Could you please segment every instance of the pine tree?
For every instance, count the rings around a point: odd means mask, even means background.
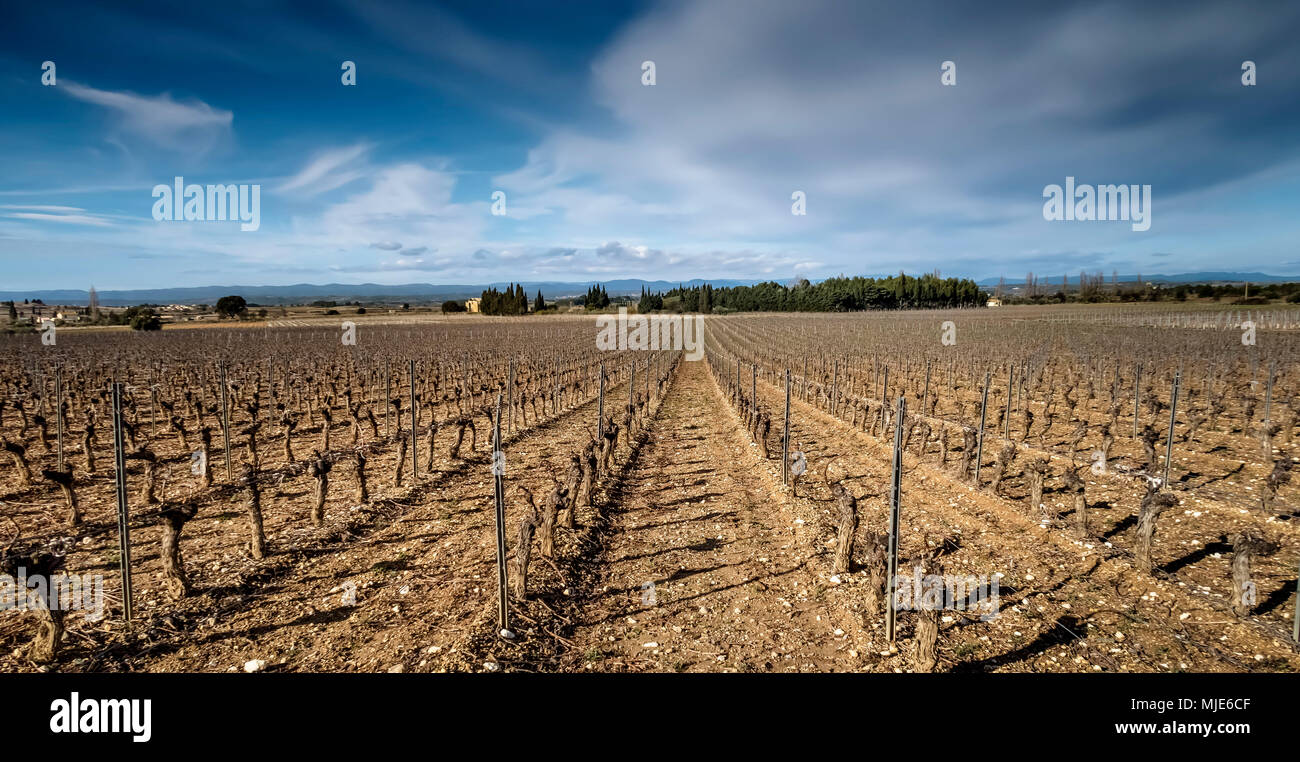
[[[584,305],[589,309],[602,309],[609,306],[610,300],[604,287],[599,284],[596,284],[590,287],[584,300]]]

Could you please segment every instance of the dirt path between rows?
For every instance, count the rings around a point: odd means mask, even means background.
[[[622,482],[621,492],[610,515],[597,576],[572,630],[571,669],[594,671],[781,671],[820,672],[853,670],[862,667],[852,643],[855,618],[834,610],[820,596],[826,583],[816,573],[818,549],[801,516],[803,508],[784,496],[712,380],[704,362],[687,362],[666,398],[646,444]]]

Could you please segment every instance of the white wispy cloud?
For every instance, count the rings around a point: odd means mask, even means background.
[[[233,123],[232,111],[214,108],[205,102],[196,99],[185,102],[174,100],[168,92],[153,96],[142,95],[126,91],[101,90],[74,82],[61,81],[57,89],[73,98],[105,108],[115,115],[124,131],[143,138],[156,145],[175,150],[205,151],[213,146],[218,139],[229,134]]]
[[[69,213],[84,212],[85,208],[68,206],[50,205],[31,205],[9,204],[0,204],[0,209],[24,210],[40,212]]]
[[[16,219],[78,225],[85,225],[101,227],[111,227],[112,223],[101,216],[85,214],[55,214],[35,212],[18,212],[5,216]]]
[[[485,220],[489,218],[487,198],[481,204],[460,204],[451,200],[457,177],[453,173],[416,162],[404,162],[377,168],[369,177],[369,187],[323,209],[316,221],[309,226],[330,241],[363,248],[379,242],[385,250],[412,248],[431,242],[441,246],[468,246],[482,235]]]
[[[549,95],[566,84],[548,68],[545,60],[526,47],[506,42],[478,32],[454,13],[430,4],[402,2],[373,3],[354,0],[350,3],[359,17],[373,29],[407,51],[430,59],[449,62],[476,76],[488,78],[509,86],[520,87]]]
[[[280,185],[277,189],[280,193],[299,190],[306,191],[302,194],[309,197],[338,188],[365,176],[366,170],[358,161],[370,152],[373,147],[370,143],[360,143],[350,146],[326,150],[315,156],[296,174]]]

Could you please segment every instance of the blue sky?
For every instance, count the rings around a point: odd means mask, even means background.
[[[10,4],[0,41],[0,290],[346,282],[435,283],[622,278],[773,278],[931,271],[975,277],[1208,270],[1300,273],[1300,9],[1297,3],[931,3],[728,0],[692,2],[322,2],[304,3],[132,4],[120,10],[72,3]],[[1043,188],[1069,175],[1081,183],[1150,184],[1153,196],[1152,229],[1138,233],[1126,222],[1052,222],[1042,219]],[[179,175],[188,183],[261,184],[261,228],[244,233],[235,222],[155,222],[151,189]],[[942,86],[940,66],[947,59],[957,64],[957,85]],[[357,63],[357,86],[341,85],[342,61]],[[1256,62],[1258,85],[1240,84],[1244,60]],[[41,64],[55,62],[57,85],[41,85]],[[491,215],[492,193],[506,193],[506,216]],[[807,196],[807,215],[791,215],[792,192]],[[641,84],[645,60],[656,62],[656,85]]]

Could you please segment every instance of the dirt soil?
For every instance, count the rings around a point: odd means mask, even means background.
[[[1073,672],[1286,671],[1300,670],[1300,658],[1283,627],[1251,617],[1241,621],[1227,612],[1224,600],[1173,574],[1146,575],[1134,567],[1132,556],[1118,549],[1118,530],[1109,529],[1078,540],[1063,529],[1070,521],[1067,495],[1045,489],[1045,497],[1062,516],[1058,523],[1045,524],[1023,502],[976,489],[950,470],[918,459],[910,451],[904,455],[899,569],[906,575],[910,559],[940,546],[945,573],[983,578],[999,575],[999,615],[987,623],[967,612],[945,611],[940,633],[940,669],[959,671]],[[806,485],[821,503],[825,544],[833,538],[830,495],[820,477],[821,464],[835,458],[834,472],[859,499],[860,532],[886,532],[891,446],[797,398],[793,400],[791,440],[808,453],[811,477]],[[857,650],[882,659],[874,668],[908,670],[907,660],[887,656],[877,629],[872,640]],[[863,583],[864,572],[855,571],[829,594],[860,610],[862,596],[852,588]],[[771,384],[759,382],[760,403],[769,410],[781,410],[785,393]],[[900,614],[900,644],[910,639],[915,614]],[[1228,574],[1224,557],[1219,589]],[[779,458],[769,464],[779,475]]]
[[[819,571],[821,554],[809,504],[782,495],[780,480],[762,462],[702,362],[686,363],[668,396],[635,468],[627,476],[596,567],[600,569],[571,636],[577,645],[565,661],[571,668],[595,671],[769,671],[822,672],[852,670],[862,665],[854,643],[860,639],[861,619],[824,596],[827,580]]]
[[[432,472],[425,472],[423,441],[418,484],[391,485],[392,453],[375,456],[370,501],[354,505],[348,467],[339,464],[322,528],[304,518],[310,480],[294,475],[266,494],[271,557],[254,563],[230,539],[245,532],[236,490],[214,491],[214,505],[187,527],[183,542],[194,595],[173,603],[159,597],[157,550],[138,553],[138,625],[128,634],[116,622],[91,626],[73,614],[58,671],[228,672],[253,668],[260,671],[662,671],[831,672],[912,670],[913,613],[902,612],[896,642],[884,639],[881,613],[866,608],[866,573],[859,557],[848,575],[831,574],[835,505],[822,474],[825,463],[859,500],[859,538],[886,529],[891,448],[868,434],[797,399],[792,404],[792,441],[808,453],[809,470],[794,491],[782,485],[779,443],[765,460],[704,362],[684,362],[630,440],[621,435],[611,471],[599,481],[591,508],[579,508],[575,530],[558,529],[555,558],[532,557],[526,600],[512,600],[513,642],[497,637],[495,531],[485,431],[469,457],[453,461],[444,435]],[[1025,508],[1022,501],[975,489],[949,470],[906,454],[900,571],[921,553],[937,548],[947,573],[999,577],[1000,603],[992,622],[965,611],[945,611],[939,637],[939,670],[1040,672],[1201,671],[1297,671],[1300,659],[1278,616],[1236,619],[1220,599],[1229,553],[1203,553],[1166,574],[1141,574],[1121,546],[1125,526],[1098,508],[1099,537],[1077,540]],[[539,500],[595,428],[596,402],[590,399],[507,438],[507,538],[513,554],[525,487]],[[77,571],[115,572],[111,525],[105,520],[74,542]],[[29,616],[8,620],[0,671],[37,670],[17,654]],[[776,442],[784,391],[760,381],[760,404],[773,415]],[[1178,539],[1180,547],[1159,546],[1166,567],[1193,550],[1178,528],[1157,537]],[[135,535],[144,548],[157,549],[157,525],[145,525]],[[94,496],[89,512],[112,516],[109,499]],[[1046,492],[1068,524],[1066,495]],[[625,382],[607,388],[608,400],[626,398]],[[43,504],[20,506],[34,515],[50,510]]]

